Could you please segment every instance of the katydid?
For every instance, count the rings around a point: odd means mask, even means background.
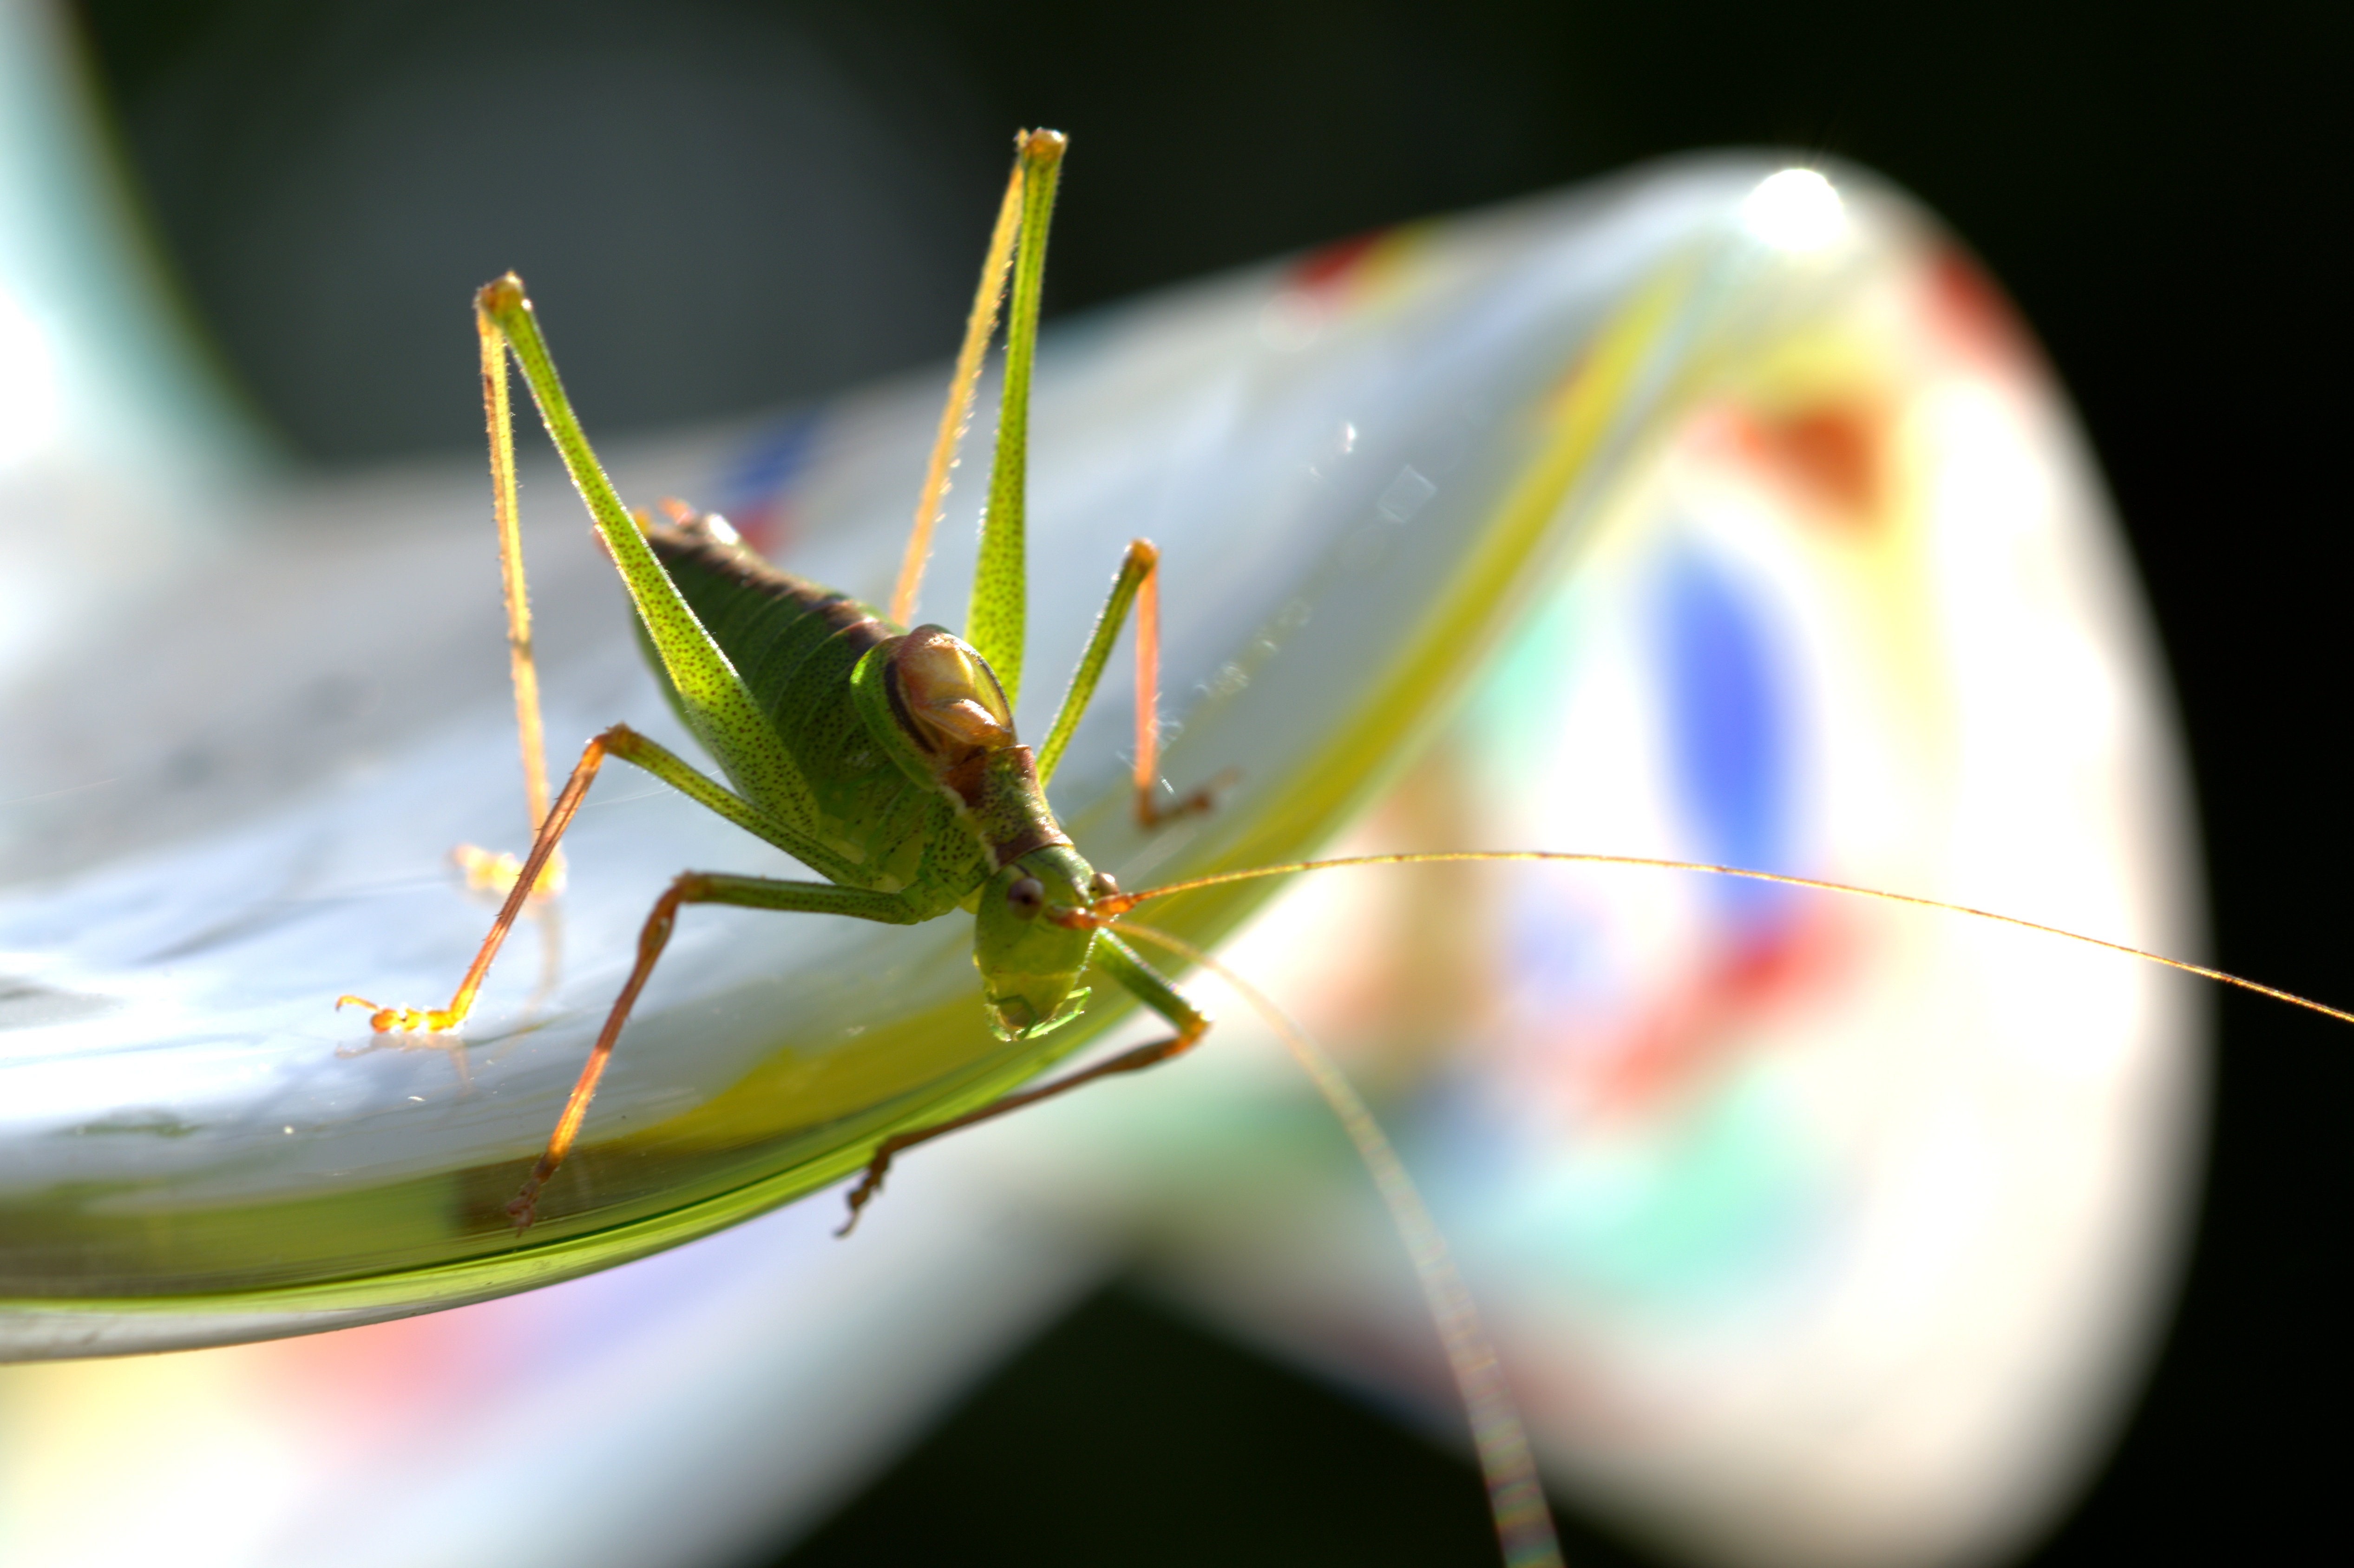
[[[878,1189],[895,1153],[929,1138],[1112,1073],[1138,1070],[1182,1054],[1203,1036],[1209,1021],[1087,910],[1115,886],[1084,860],[1056,823],[1044,793],[1132,605],[1141,605],[1138,811],[1148,822],[1159,818],[1150,700],[1156,554],[1147,541],[1133,542],[1057,718],[1039,753],[1016,743],[1012,716],[1021,683],[1024,615],[1023,520],[1026,409],[1048,228],[1066,138],[1045,130],[1024,135],[1001,211],[895,609],[911,605],[933,514],[1010,271],[1011,296],[1000,434],[970,614],[970,642],[932,624],[904,630],[854,599],[776,570],[742,546],[724,522],[673,506],[668,524],[631,516],[613,491],[572,411],[520,280],[509,273],[477,294],[496,503],[514,609],[524,603],[512,519],[515,512],[504,362],[511,352],[632,597],[646,646],[681,719],[719,762],[732,789],[622,724],[593,737],[553,805],[541,810],[545,783],[529,785],[540,828],[497,919],[448,1007],[385,1007],[348,994],[338,1001],[369,1008],[375,1030],[453,1030],[463,1023],[490,965],[606,758],[624,759],[822,874],[825,883],[685,873],[655,902],[633,967],[550,1139],[508,1211],[520,1231],[576,1138],[604,1066],[684,906],[708,903],[915,925],[962,908],[975,915],[975,957],[991,1027],[1006,1041],[1035,1038],[1076,1018],[1091,992],[1076,981],[1090,964],[1171,1023],[1174,1034],[961,1118],[886,1139],[852,1197],[852,1219]],[[517,628],[517,672],[527,672],[527,629]],[[536,722],[524,719],[527,759]],[[535,705],[519,682],[518,710]],[[1174,810],[1205,807],[1198,794]]]
[[[1157,766],[1158,555],[1149,541],[1132,540],[1045,740],[1036,752],[1016,741],[1012,716],[1023,677],[1025,612],[1023,522],[1028,406],[1046,240],[1066,139],[1044,130],[1025,134],[991,234],[888,615],[769,566],[717,518],[667,502],[665,523],[626,510],[576,419],[520,280],[510,273],[479,291],[476,311],[529,814],[540,825],[528,858],[516,867],[466,850],[470,878],[505,882],[507,900],[447,1007],[424,1009],[339,999],[368,1009],[376,1031],[449,1031],[461,1027],[505,937],[528,901],[557,880],[557,846],[607,756],[620,757],[823,874],[823,884],[688,872],[662,895],[643,926],[639,954],[544,1152],[508,1210],[520,1231],[576,1139],[604,1066],[684,904],[710,903],[916,925],[962,908],[976,916],[974,955],[991,1029],[1005,1041],[1034,1040],[1076,1018],[1091,994],[1077,980],[1091,963],[1174,1028],[1172,1036],[944,1122],[887,1136],[850,1199],[853,1224],[899,1150],[1108,1074],[1139,1070],[1183,1054],[1210,1022],[1109,926],[1144,898],[1313,868],[1315,862],[1251,868],[1127,895],[1087,863],[1057,823],[1044,794],[1132,610],[1139,698],[1134,773],[1136,814],[1145,827],[1210,808],[1206,789],[1163,806]],[[560,796],[548,802],[519,539],[506,365],[518,362],[556,445],[634,600],[644,647],[684,724],[718,760],[732,789],[623,724],[591,739]],[[965,638],[911,620],[933,530],[1000,309],[1010,291],[1000,427]],[[1954,910],[1942,902],[1728,866],[1603,855],[1508,853],[1389,858],[1578,860],[1729,874]],[[2073,934],[1978,910],[1960,911],[2066,937]],[[2243,985],[2216,971],[2156,959],[2195,973]]]
[[[446,1008],[368,1007],[376,1031],[455,1029],[462,1023],[506,932],[550,875],[557,843],[606,756],[619,756],[819,872],[824,883],[688,872],[661,895],[644,924],[636,960],[549,1140],[508,1210],[521,1231],[577,1138],[601,1073],[685,903],[714,903],[913,924],[964,908],[976,916],[975,952],[989,1022],[1002,1039],[1032,1040],[1076,1018],[1090,993],[1077,982],[1090,964],[1172,1026],[1173,1034],[961,1117],[885,1138],[851,1197],[852,1221],[878,1189],[895,1155],[925,1140],[1113,1073],[1135,1071],[1182,1054],[1202,1038],[1209,1021],[1111,927],[1143,899],[1243,878],[1289,874],[1313,863],[1261,867],[1129,895],[1095,872],[1058,826],[1044,794],[1132,609],[1138,623],[1137,809],[1148,824],[1161,818],[1153,714],[1158,559],[1150,544],[1132,543],[1057,715],[1035,755],[1016,742],[1011,720],[1023,673],[1023,609],[1022,523],[1026,408],[1046,232],[1064,142],[1043,132],[1025,136],[987,259],[889,617],[776,570],[743,546],[723,522],[673,505],[666,523],[631,517],[608,482],[571,411],[520,282],[510,275],[485,287],[477,298],[497,510],[508,559],[520,711],[530,708],[520,568],[512,543],[514,507],[505,362],[514,355],[638,608],[642,636],[680,718],[721,764],[726,786],[623,725],[592,739],[552,807],[543,781],[528,786],[537,835],[490,934]],[[1010,281],[1003,410],[966,641],[934,625],[907,630],[947,473]],[[1712,872],[1950,909],[1949,904],[1742,869],[1611,855],[1531,854],[1374,856],[1391,863],[1447,859],[1585,861]],[[1131,924],[1129,933],[1202,965],[1207,957]],[[536,766],[535,715],[525,714],[526,775]],[[1199,791],[1174,810],[1207,809]]]
[[[458,1029],[508,932],[548,872],[559,841],[607,757],[624,759],[826,876],[822,883],[688,871],[659,896],[642,930],[637,958],[543,1152],[507,1210],[520,1234],[578,1135],[605,1065],[684,905],[716,904],[915,925],[963,908],[975,916],[974,957],[990,1027],[1005,1041],[1034,1039],[1076,1018],[1091,993],[1076,982],[1090,965],[1166,1022],[1175,1033],[960,1117],[885,1138],[850,1195],[846,1234],[902,1150],[1105,1076],[1140,1070],[1184,1054],[1211,1023],[1097,912],[1119,889],[1086,862],[1056,822],[1044,794],[1133,607],[1139,624],[1136,813],[1144,825],[1210,809],[1204,789],[1164,808],[1156,798],[1157,552],[1134,540],[1040,751],[1017,744],[1012,716],[1022,680],[1025,609],[1023,524],[1027,405],[1047,234],[1066,138],[1045,129],[1023,133],[990,246],[888,621],[855,600],[779,571],[752,553],[723,521],[670,503],[666,524],[628,512],[575,418],[522,283],[510,272],[478,291],[476,311],[528,804],[538,829],[490,932],[446,1008],[387,1007],[347,993],[336,1004],[367,1007],[376,1032]],[[512,353],[633,600],[644,645],[678,716],[720,764],[732,789],[621,723],[591,738],[562,791],[547,805],[519,544],[505,365]],[[1469,1299],[1420,1202],[1363,1104],[1302,1036],[1285,1029],[1363,1151],[1406,1237],[1463,1394],[1508,1564],[1559,1563],[1525,1436]],[[900,630],[911,611],[949,466],[1009,281],[1010,307],[997,446],[965,641],[937,624]],[[1219,967],[1176,938],[1149,934],[1183,958]],[[484,873],[488,857],[465,850],[471,880]]]

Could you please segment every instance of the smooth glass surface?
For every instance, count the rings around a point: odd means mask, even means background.
[[[2179,762],[2130,583],[2077,439],[2031,344],[1967,257],[1868,179],[1730,158],[1332,249],[1067,325],[1050,344],[1039,406],[1031,736],[1038,735],[1128,535],[1165,547],[1173,780],[1238,772],[1218,817],[1147,839],[1127,828],[1120,782],[1129,702],[1119,665],[1055,789],[1075,837],[1127,884],[1293,853],[1378,801],[1346,848],[1552,847],[1736,862],[1958,899],[2177,952],[2198,936]],[[726,827],[617,769],[581,816],[561,918],[522,934],[464,1042],[375,1042],[331,994],[439,1001],[487,919],[442,858],[460,839],[516,847],[522,831],[482,486],[468,467],[254,501],[249,519],[157,593],[16,667],[6,775],[1,1248],[12,1352],[45,1357],[285,1334],[504,1293],[657,1250],[827,1183],[889,1118],[934,1115],[1036,1068],[981,1033],[960,920],[913,930],[694,911],[537,1229],[517,1244],[497,1212],[544,1136],[655,890],[682,865],[790,871]],[[2034,1528],[2100,1449],[2164,1299],[2197,1138],[2199,1009],[2153,971],[1963,922],[1689,877],[1542,868],[1339,874],[1302,884],[1227,946],[1232,963],[1315,1024],[1382,1104],[1488,1311],[1550,1474],[1699,1561],[1909,1564],[1990,1559]],[[1188,1062],[925,1149],[846,1245],[827,1196],[589,1281],[321,1340],[16,1371],[0,1389],[0,1429],[46,1458],[0,1477],[0,1542],[28,1561],[133,1560],[197,1531],[220,1562],[470,1560],[714,1561],[822,1510],[1005,1348],[1123,1258],[1234,1330],[1455,1431],[1427,1324],[1344,1141],[1236,998],[1195,977],[1221,1027]],[[800,570],[874,597],[885,586],[938,387],[926,377],[617,460],[624,492],[716,503]],[[674,739],[563,482],[546,463],[525,476],[553,733],[574,739],[619,716]],[[135,1507],[74,1499],[131,1451],[182,1455]],[[481,1454],[524,1449],[599,1488],[523,1499]],[[1146,918],[1211,937],[1246,912],[1245,900],[1150,906]],[[963,601],[971,495],[946,535],[929,603]],[[390,1491],[408,1522],[354,1537],[354,1501]]]
[[[662,879],[684,866],[786,869],[719,822],[611,779],[583,820],[557,961],[520,942],[460,1045],[379,1042],[324,1004],[344,990],[418,1003],[445,996],[486,919],[440,870],[450,845],[520,837],[478,499],[439,479],[280,500],[281,513],[118,620],[54,647],[11,698],[7,894],[0,907],[13,1020],[0,1100],[0,1284],[20,1354],[201,1340],[300,1313],[370,1316],[480,1298],[637,1255],[811,1192],[857,1166],[875,1132],[977,1105],[1087,1041],[1086,1028],[1008,1049],[984,1032],[959,922],[907,929],[695,913],[667,957],[538,1226],[517,1239],[499,1209],[554,1118]],[[1119,809],[1126,695],[1114,684],[1078,735],[1055,795],[1073,837],[1126,885],[1302,853],[1383,781],[1561,561],[1667,410],[1801,330],[1871,247],[1789,251],[1755,237],[1741,205],[1765,170],[1730,164],[1360,244],[1066,326],[1047,346],[1034,414],[1032,666],[1068,669],[1126,535],[1155,535],[1166,548],[1168,774],[1238,777],[1215,818],[1140,837]],[[685,493],[737,510],[794,570],[879,598],[938,392],[928,378],[835,403],[737,440],[617,456],[627,496]],[[617,716],[669,735],[608,591],[598,589],[563,488],[543,468],[527,482],[550,668],[552,736],[576,737]],[[1171,923],[1208,938],[1264,893],[1192,899]],[[949,546],[927,591],[932,606],[960,603],[967,564]],[[1042,678],[1019,718],[1036,735],[1055,692]],[[970,484],[945,536],[970,537]]]

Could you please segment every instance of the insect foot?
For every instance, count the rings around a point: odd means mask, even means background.
[[[843,1224],[833,1233],[837,1239],[848,1237],[855,1228],[866,1204],[881,1192],[884,1181],[889,1171],[893,1156],[901,1145],[898,1139],[890,1139],[881,1145],[848,1196],[848,1213]]]
[[[1215,810],[1218,796],[1230,790],[1241,780],[1240,769],[1228,767],[1207,782],[1164,805],[1160,802],[1158,790],[1169,787],[1158,784],[1140,789],[1135,799],[1135,815],[1139,827],[1148,831],[1192,817],[1206,815]]]
[[[456,846],[451,853],[451,860],[459,868],[469,892],[486,893],[503,900],[510,895],[521,876],[525,862],[510,852],[493,852],[468,843]],[[536,881],[529,895],[529,905],[542,906],[563,892],[564,872],[561,853],[552,858]]]
[[[457,1028],[462,1015],[452,1010],[382,1007],[368,999],[347,993],[337,998],[335,1007],[338,1012],[347,1005],[370,1009],[370,1028],[379,1033],[398,1031],[440,1033]]]
[[[513,1224],[515,1234],[519,1236],[535,1222],[535,1202],[545,1177],[552,1172],[540,1170],[536,1164],[534,1171],[515,1197],[503,1206]]]

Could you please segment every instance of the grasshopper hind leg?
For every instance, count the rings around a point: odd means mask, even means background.
[[[502,585],[527,818],[535,835],[546,821],[550,805],[542,716],[521,540],[506,348],[494,323],[478,305],[476,310],[494,519],[498,535]],[[505,899],[520,877],[524,863],[512,853],[467,843],[455,846],[451,854],[470,890]],[[526,905],[547,923],[542,991],[552,991],[560,961],[560,928],[554,923],[552,900],[562,891],[565,870],[560,852],[536,878]]]

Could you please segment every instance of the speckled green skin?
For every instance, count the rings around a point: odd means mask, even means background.
[[[579,426],[519,279],[509,273],[482,289],[476,309],[513,350],[552,438],[632,599],[643,648],[678,716],[726,774],[732,794],[663,748],[618,726],[604,738],[613,750],[790,854],[826,879],[822,884],[699,873],[681,877],[650,919],[639,961],[599,1044],[608,1050],[682,903],[719,903],[913,925],[964,906],[978,915],[975,954],[991,1025],[1007,1039],[1034,1036],[1072,1017],[1084,996],[1075,983],[1096,948],[1092,872],[1054,821],[1042,783],[1087,699],[1119,620],[1103,620],[1051,736],[1045,769],[1014,739],[1010,715],[1020,686],[1024,606],[1022,522],[1027,398],[1048,225],[1065,138],[1042,129],[1017,139],[1021,206],[997,450],[970,617],[970,644],[934,626],[903,633],[854,600],[774,569],[713,518],[648,524],[625,508]],[[1142,967],[1122,964],[1122,983],[1176,1022],[1196,1017]],[[540,1174],[552,1172],[565,1141],[561,1129]]]
[[[854,683],[863,660],[879,683],[900,631],[857,600],[780,571],[702,518],[682,526],[649,525],[644,537],[685,603],[758,704],[771,746],[789,757],[791,768],[761,772],[729,766],[730,751],[716,753],[737,790],[774,819],[801,823],[837,861],[812,863],[834,882],[894,895],[892,917],[914,924],[963,906],[976,911],[975,954],[991,1027],[1008,1039],[1039,1034],[1076,1016],[1087,995],[1075,982],[1092,955],[1095,933],[1016,912],[1007,895],[1016,881],[1034,879],[1048,902],[1072,908],[1087,904],[1092,870],[1055,825],[1026,750],[1010,743],[953,763],[931,753],[877,683],[863,711]],[[642,623],[641,642],[673,705],[692,729],[696,718]]]
[[[847,864],[822,868],[833,880],[882,892],[911,895],[922,904],[915,920],[944,914],[969,897],[994,870],[988,853],[938,787],[921,785],[893,760],[855,709],[849,681],[858,660],[901,630],[854,599],[779,570],[741,545],[722,542],[703,530],[655,524],[646,537],[687,604],[754,694],[775,740],[795,762],[794,800],[774,799],[776,784],[722,765],[737,791],[781,821],[808,822],[815,837]],[[640,639],[667,697],[691,728],[694,718],[641,624]]]

